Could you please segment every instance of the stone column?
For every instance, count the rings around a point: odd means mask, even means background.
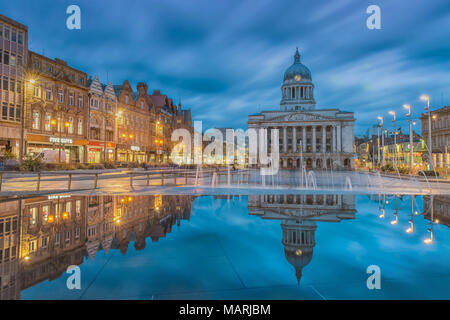
[[[332,136],[331,149],[333,153],[336,152],[336,134],[335,129],[336,131],[336,127],[334,124],[332,127]]]
[[[322,126],[322,152],[325,153],[326,151],[326,126]]]
[[[341,153],[339,152],[343,151],[341,149],[341,143],[342,133],[341,124],[339,123],[337,127],[337,152]]]
[[[283,152],[286,153],[287,151],[287,129],[284,125],[283,130]]]
[[[302,126],[302,144],[303,152],[306,152],[306,126]]]
[[[296,152],[297,150],[297,142],[296,133],[296,129],[295,125],[292,129],[292,136],[293,148],[293,152]]]
[[[312,152],[315,153],[316,151],[316,126],[312,126]]]

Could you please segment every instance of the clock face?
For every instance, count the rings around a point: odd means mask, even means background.
[[[296,74],[295,79],[296,81],[300,81],[301,80],[301,76],[297,75]]]

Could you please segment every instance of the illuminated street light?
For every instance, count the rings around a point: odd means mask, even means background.
[[[428,149],[429,157],[428,161],[431,171],[433,167],[432,155],[431,128],[431,119],[430,100],[430,96],[425,94],[422,94],[420,97],[421,100],[427,102],[427,106],[425,110],[428,112]]]

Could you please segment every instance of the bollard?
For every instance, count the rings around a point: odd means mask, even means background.
[[[94,185],[94,189],[97,189],[98,179],[98,173],[95,173]]]
[[[38,172],[38,177],[37,181],[36,190],[39,191],[40,189],[41,174],[41,172]]]
[[[147,186],[151,185],[150,184],[150,176],[151,175],[147,174]]]
[[[71,190],[72,174],[73,173],[69,173],[68,178],[68,190]]]

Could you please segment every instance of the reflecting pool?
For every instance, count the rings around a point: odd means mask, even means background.
[[[313,194],[277,195],[202,196],[186,195],[54,195],[3,200],[0,204],[0,299],[450,299],[449,251],[450,196],[417,196],[334,194]],[[379,266],[381,289],[368,289],[368,278],[374,275],[366,270],[372,265]],[[81,289],[69,288],[75,274],[79,274]],[[67,273],[68,266],[79,266],[79,272]]]

